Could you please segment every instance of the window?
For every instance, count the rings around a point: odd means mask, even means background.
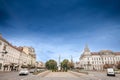
[[[100,58],[99,59],[100,61]]]

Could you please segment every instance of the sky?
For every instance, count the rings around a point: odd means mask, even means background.
[[[41,61],[45,62],[50,59],[53,59],[58,60],[59,54],[61,57],[61,59],[70,59],[72,55],[74,61],[79,61],[79,58],[82,53],[84,48],[86,44],[89,46],[91,52],[97,52],[101,50],[111,50],[115,52],[116,52],[120,51],[120,0],[0,0],[0,32],[4,38],[12,44],[18,46],[30,46],[34,48],[37,55],[37,61]]]

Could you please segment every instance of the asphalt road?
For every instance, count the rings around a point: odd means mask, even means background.
[[[35,76],[30,73],[28,74],[30,75],[27,75],[19,76],[19,72],[0,72],[0,80],[21,80],[28,77],[32,77]]]
[[[0,73],[0,80],[120,80],[120,74],[116,74],[116,76],[115,77],[109,76],[107,76],[105,72],[89,72],[89,74],[88,75],[80,73],[72,72],[71,71],[67,72],[56,72],[46,71],[44,72],[43,72],[37,75],[34,75],[30,74],[26,76],[20,76],[19,77],[18,72],[14,72],[4,73]]]

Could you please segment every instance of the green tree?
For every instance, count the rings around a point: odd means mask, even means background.
[[[67,71],[70,67],[69,62],[69,60],[65,59],[61,62],[61,66],[63,70],[63,71]]]
[[[50,70],[52,70],[52,71],[57,69],[57,62],[54,60],[51,59],[45,63],[46,68]]]

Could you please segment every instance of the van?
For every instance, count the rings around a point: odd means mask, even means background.
[[[107,76],[115,76],[115,73],[113,68],[108,68],[107,71]]]

